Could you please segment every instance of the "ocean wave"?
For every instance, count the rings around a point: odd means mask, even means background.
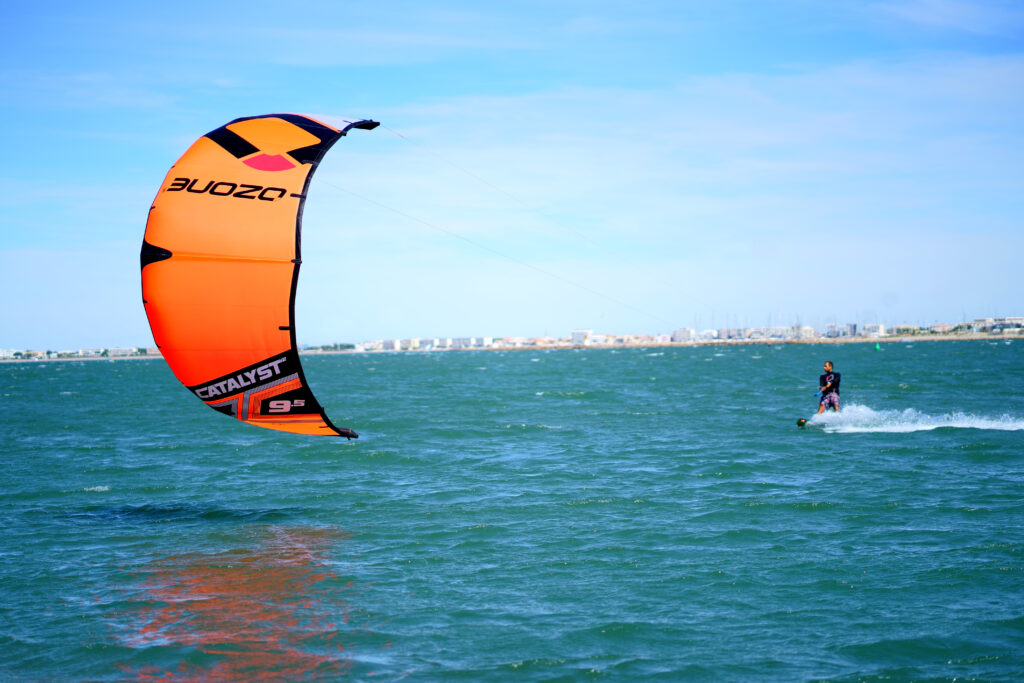
[[[284,520],[295,514],[296,510],[290,508],[266,509],[234,509],[221,507],[214,505],[201,505],[185,503],[175,504],[159,504],[146,503],[137,505],[103,506],[87,506],[80,509],[67,511],[61,516],[80,522],[107,523],[111,522],[134,523],[199,522],[214,522],[222,520],[239,520],[253,522],[267,522]]]
[[[504,430],[530,431],[537,430],[560,430],[565,428],[558,425],[537,424],[517,423],[509,423],[501,426],[500,428]]]
[[[812,417],[807,424],[817,426],[830,433],[906,433],[947,428],[1017,431],[1024,430],[1024,419],[1008,415],[989,417],[959,412],[952,412],[941,415],[930,415],[911,408],[900,410],[876,410],[863,405],[851,404],[838,413],[828,412]]]

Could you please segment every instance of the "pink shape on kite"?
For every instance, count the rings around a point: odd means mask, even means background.
[[[297,165],[281,155],[272,155],[263,153],[251,158],[243,160],[246,165],[258,170],[269,171],[281,171],[293,168]]]

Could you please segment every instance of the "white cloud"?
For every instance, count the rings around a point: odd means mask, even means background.
[[[502,215],[528,213],[575,214],[603,231],[636,233],[633,216],[654,223],[655,233],[674,217],[693,215],[692,207],[720,211],[732,202],[735,212],[761,197],[816,201],[823,196],[862,198],[866,191],[886,193],[880,183],[932,182],[975,183],[993,163],[1013,164],[1012,147],[1024,134],[1015,114],[1024,104],[1024,95],[1014,85],[1024,77],[1024,60],[993,59],[898,65],[869,65],[774,77],[737,77],[691,80],[674,89],[651,92],[579,89],[515,97],[463,98],[382,112],[378,117],[414,142],[400,141],[383,128],[359,140],[355,150],[345,141],[322,172],[330,177],[336,162],[362,189],[357,191],[400,209],[476,221],[472,234],[497,230]],[[358,179],[346,169],[358,168]]]
[[[517,96],[442,98],[367,113],[408,138],[404,140],[386,129],[351,132],[324,161],[307,205],[299,330],[303,342],[355,341],[386,336],[462,334],[561,334],[577,325],[615,332],[662,330],[729,312],[759,325],[770,312],[812,319],[877,311],[953,318],[975,301],[1015,315],[1024,279],[1006,256],[1022,249],[1023,141],[1024,61],[1018,57],[938,56],[900,63],[869,62],[775,74],[687,78],[661,89],[563,88]],[[136,244],[110,257],[75,260],[70,253],[52,257],[7,253],[4,283],[16,282],[23,295],[7,305],[7,319],[47,310],[52,331],[96,319],[107,344],[148,344],[148,333],[131,317],[120,323],[106,305],[139,311]],[[75,186],[40,193],[21,181],[7,206],[29,212],[33,204],[54,203],[40,229],[62,234],[70,217],[110,240],[137,222],[133,239],[140,240],[151,189],[99,193]],[[822,287],[815,263],[824,244],[839,254],[842,287]],[[112,268],[125,273],[116,291],[96,284]],[[82,292],[69,305],[60,292]]]
[[[1024,10],[1018,2],[993,0],[976,1],[966,0],[900,0],[896,2],[876,3],[874,7],[887,14],[915,24],[932,27],[985,35],[1012,35],[1019,32],[1024,26]]]
[[[383,129],[341,142],[324,167],[322,178],[359,196],[329,190],[315,182],[309,208],[305,245],[345,264],[346,281],[375,303],[359,313],[359,330],[373,338],[373,310],[391,310],[389,321],[378,324],[400,336],[397,308],[410,311],[403,334],[443,334],[447,325],[472,333],[494,333],[492,329],[467,330],[452,311],[474,310],[474,321],[502,317],[512,329],[502,333],[540,333],[529,321],[562,319],[567,329],[576,312],[603,316],[609,326],[622,332],[625,320],[646,330],[703,308],[755,316],[786,301],[796,314],[882,310],[894,291],[924,316],[959,315],[963,300],[984,298],[993,281],[984,244],[1020,245],[1020,203],[1006,198],[1024,195],[1024,169],[1018,154],[1024,131],[1015,116],[1024,99],[1018,88],[1024,65],[1017,58],[961,59],[951,57],[899,64],[863,64],[778,76],[737,76],[688,80],[671,89],[644,92],[578,88],[518,97],[465,97],[380,112],[378,118],[411,139],[406,142]],[[821,287],[815,260],[825,244],[839,253],[842,287]],[[604,294],[605,298],[516,264],[523,260]],[[1021,292],[1021,275],[1003,271],[1003,292]],[[335,220],[337,233],[312,232],[322,220]],[[945,274],[957,260],[961,279]],[[474,241],[471,245],[450,236],[450,231]]]

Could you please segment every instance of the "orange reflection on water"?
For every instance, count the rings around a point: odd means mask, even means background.
[[[308,528],[260,528],[255,547],[211,555],[189,554],[172,557],[142,570],[142,608],[130,616],[131,626],[121,632],[121,642],[133,648],[155,652],[159,658],[170,654],[180,661],[134,668],[128,673],[144,680],[191,680],[218,681],[327,678],[347,672],[352,664],[343,654],[342,625],[348,621],[348,608],[337,592],[350,589],[325,562],[326,552],[345,535],[335,530]]]

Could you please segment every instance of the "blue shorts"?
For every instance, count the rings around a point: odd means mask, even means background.
[[[838,393],[832,392],[821,396],[820,405],[826,408],[832,407],[836,410],[839,410],[840,402],[840,398]]]

